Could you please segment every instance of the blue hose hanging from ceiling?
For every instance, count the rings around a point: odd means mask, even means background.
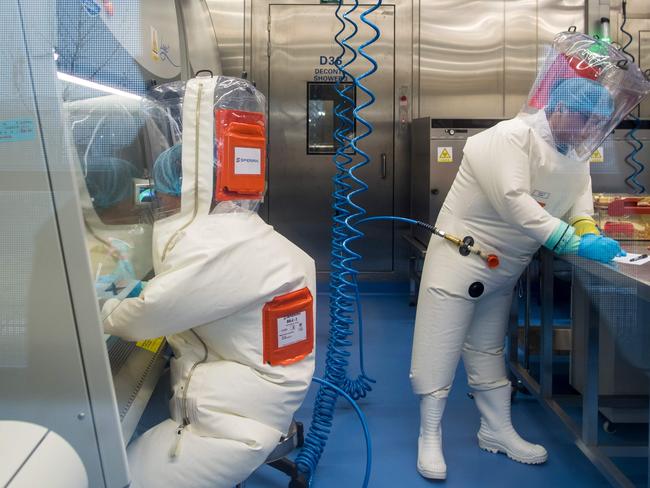
[[[358,2],[340,16],[341,4],[337,10],[337,17],[341,23],[341,30],[335,39],[341,48],[341,54],[338,59],[341,76],[337,85],[337,91],[341,99],[334,112],[339,122],[334,137],[337,143],[337,150],[333,160],[337,169],[333,181],[334,191],[333,195],[332,242],[330,260],[330,344],[333,355],[327,357],[334,362],[327,362],[327,366],[331,366],[332,378],[336,379],[338,385],[355,400],[365,397],[374,381],[366,374],[364,365],[363,332],[363,323],[357,281],[357,271],[353,263],[362,257],[350,249],[349,244],[353,238],[363,236],[350,221],[358,215],[365,214],[365,210],[354,203],[352,196],[369,188],[364,182],[354,176],[354,169],[369,163],[370,159],[366,154],[359,151],[357,144],[358,140],[371,134],[373,128],[359,117],[359,111],[366,107],[356,107],[356,98],[353,98],[356,87],[366,90],[360,82],[361,78],[356,78],[347,70],[358,58],[357,53],[349,43],[358,33],[358,27],[349,17],[358,9]],[[350,354],[345,349],[352,346],[350,338],[354,324],[355,311],[359,330],[359,351],[360,373],[356,378],[349,378],[346,371]],[[351,137],[358,122],[363,122],[368,129],[364,135],[359,137]],[[352,32],[343,39],[339,38],[349,25]],[[360,155],[363,161],[355,163],[355,155]],[[364,56],[363,48],[359,48],[359,54]],[[349,52],[349,60],[343,62]],[[372,102],[375,97],[370,93]],[[365,12],[360,18],[364,19]]]
[[[631,188],[634,193],[640,194],[646,192],[645,186],[639,182],[638,178],[645,169],[644,164],[639,161],[636,156],[641,152],[644,146],[643,142],[636,137],[636,133],[640,127],[640,118],[630,112],[629,117],[634,121],[635,125],[626,135],[626,139],[633,149],[625,158],[625,162],[633,168],[633,173],[625,179],[626,184]],[[624,28],[627,21],[627,0],[623,0],[622,7],[623,22],[621,23],[620,30],[628,39],[627,43],[620,49],[630,58],[632,62],[635,62],[635,57],[626,50],[632,42],[633,36]]]
[[[359,147],[360,143],[373,133],[373,125],[362,116],[362,112],[375,103],[376,97],[364,84],[364,80],[377,71],[379,64],[365,51],[381,38],[380,29],[367,17],[382,6],[382,0],[377,1],[360,14],[361,22],[370,28],[374,34],[356,50],[349,44],[359,32],[359,26],[351,17],[359,8],[359,0],[347,6],[340,0],[335,14],[342,26],[334,38],[341,50],[337,62],[341,75],[336,87],[340,100],[335,109],[337,122],[334,137],[338,146],[333,161],[336,167],[336,172],[333,178],[333,200],[332,239],[330,262],[330,329],[325,368],[324,380],[339,388],[354,400],[362,399],[370,391],[374,382],[365,371],[363,341],[363,324],[356,265],[363,257],[351,247],[353,242],[365,236],[354,223],[366,215],[366,211],[356,200],[361,193],[367,191],[368,186],[356,173],[371,162],[370,156]],[[324,450],[333,423],[334,413],[339,393],[322,382],[316,397],[312,421],[302,449],[295,461],[301,470],[309,474],[311,480]],[[351,340],[356,317],[358,329],[360,374],[352,379],[348,374]],[[351,65],[361,57],[370,64],[370,69],[358,76],[351,74]],[[368,456],[363,487],[368,486],[371,464],[371,460]],[[367,101],[357,106],[355,94],[357,90],[366,95]],[[357,127],[362,130],[360,134],[356,132]],[[368,453],[371,448],[368,439]]]

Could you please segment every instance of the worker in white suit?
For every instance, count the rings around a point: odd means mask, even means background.
[[[514,286],[536,251],[542,245],[560,254],[575,253],[586,258],[607,262],[624,253],[617,242],[601,235],[594,224],[589,157],[609,133],[650,90],[650,84],[634,64],[620,62],[622,55],[608,45],[582,34],[565,33],[558,35],[524,109],[518,116],[468,139],[458,173],[438,217],[436,227],[458,236],[473,236],[478,247],[500,256],[501,266],[492,270],[473,256],[464,257],[444,240],[432,238],[428,248],[421,282],[410,373],[413,389],[421,398],[421,424],[418,445],[417,469],[425,478],[446,479],[447,468],[442,449],[441,420],[458,361],[462,355],[469,383],[481,416],[478,443],[483,450],[504,453],[513,460],[530,464],[545,463],[548,455],[544,447],[524,441],[513,428],[510,415],[511,388],[504,363],[504,340]]]
[[[171,362],[172,387],[171,418],[146,432],[129,446],[128,456],[134,487],[232,488],[260,466],[288,431],[294,414],[304,399],[314,371],[315,265],[310,257],[263,222],[256,212],[265,190],[266,133],[264,97],[247,81],[223,77],[200,77],[190,81],[157,87],[146,110],[148,136],[154,148],[164,149],[152,169],[157,206],[153,240],[154,275],[138,298],[107,302],[103,310],[105,332],[133,341],[166,336],[174,352]]]

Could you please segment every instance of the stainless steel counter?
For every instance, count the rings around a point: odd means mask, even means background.
[[[576,268],[603,279],[618,282],[622,278],[628,281],[628,284],[634,284],[638,291],[640,296],[645,300],[650,300],[650,262],[643,265],[638,265],[617,263],[605,264],[589,260],[576,256],[562,256],[558,258],[570,263]],[[629,253],[644,254],[650,254],[650,241],[639,241],[635,242],[623,242],[621,243],[624,250]]]
[[[539,381],[518,360],[518,306],[514,301],[509,330],[510,345],[508,354],[510,369],[519,382],[529,390],[538,400],[561,420],[574,437],[576,444],[590,460],[614,486],[627,487],[635,486],[612,461],[611,457],[648,457],[648,446],[602,446],[599,441],[599,381],[600,316],[609,301],[614,305],[617,301],[616,293],[624,292],[633,299],[632,306],[650,303],[650,264],[638,265],[614,263],[609,264],[599,263],[575,256],[557,258],[548,250],[542,249],[539,254],[540,266],[541,314],[541,344]],[[554,300],[553,293],[555,259],[564,260],[572,265],[572,328],[582,327],[580,367],[586,372],[582,394],[582,417],[579,424],[567,413],[553,392],[553,318]],[[623,338],[626,344],[632,346],[622,352],[633,356],[631,362],[646,371],[650,371],[650,362],[645,358],[646,344],[650,337],[650,320],[646,320],[646,314],[635,315],[634,323],[628,323],[629,317],[613,316],[609,327],[624,329]],[[650,243],[638,242],[623,244],[625,251],[641,254],[650,252],[647,247]],[[650,481],[650,459],[647,476]]]

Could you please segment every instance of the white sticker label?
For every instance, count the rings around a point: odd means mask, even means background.
[[[261,150],[257,148],[235,147],[235,174],[240,175],[261,175]]]
[[[0,120],[0,143],[10,142],[27,141],[35,139],[36,134],[34,121],[29,118],[18,118],[20,119]]]
[[[453,158],[453,147],[437,147],[437,159],[438,163],[453,163],[454,159]]]
[[[277,322],[278,328],[278,347],[285,347],[306,340],[307,336],[307,315],[305,311],[279,318]]]

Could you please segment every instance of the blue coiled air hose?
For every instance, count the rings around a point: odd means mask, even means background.
[[[364,476],[363,487],[367,487],[369,482],[372,464],[372,445],[368,425],[365,416],[356,402],[344,391],[335,385],[328,381],[317,377],[313,377],[313,381],[320,384],[322,389],[328,389],[333,390],[337,394],[344,397],[348,401],[355,411],[359,419],[363,429],[366,446],[366,467]],[[313,477],[310,477],[309,484],[311,486]]]
[[[336,16],[342,26],[334,39],[341,49],[337,62],[341,75],[336,87],[341,100],[334,111],[338,122],[334,137],[337,143],[337,150],[333,160],[337,170],[333,179],[333,208],[330,285],[330,330],[323,383],[316,396],[311,424],[303,448],[295,460],[300,470],[308,474],[311,480],[324,450],[333,422],[334,412],[338,396],[342,394],[358,409],[354,400],[365,397],[374,382],[365,372],[363,342],[363,324],[357,276],[356,263],[363,257],[351,248],[351,243],[364,236],[354,222],[366,214],[365,209],[355,201],[355,197],[367,190],[369,186],[354,173],[370,162],[370,156],[359,148],[359,142],[373,134],[373,125],[360,114],[375,102],[375,95],[363,84],[364,80],[376,72],[379,67],[376,62],[365,50],[379,39],[381,34],[377,26],[367,18],[383,4],[380,0],[360,14],[360,20],[375,32],[371,39],[361,45],[357,51],[349,44],[359,31],[357,24],[349,17],[360,7],[357,0],[343,12],[345,5],[339,0]],[[358,328],[360,374],[355,378],[350,378],[347,371],[355,316]],[[371,68],[357,78],[350,73],[350,67],[360,56],[370,63]],[[363,487],[368,487],[371,463],[370,441],[367,437],[368,457]],[[357,88],[368,97],[366,102],[358,106],[351,94]],[[363,133],[350,136],[356,127],[362,127]],[[364,430],[367,436],[367,426],[362,418]],[[334,387],[327,387],[325,381]],[[349,35],[343,35],[349,29]]]
[[[626,184],[637,194],[645,193],[646,189],[644,185],[637,180],[640,175],[646,168],[636,157],[642,150],[644,146],[643,142],[636,137],[636,133],[640,126],[640,119],[630,112],[629,117],[633,119],[635,125],[630,131],[626,133],[626,139],[633,149],[625,158],[625,162],[633,168],[633,173],[625,179]],[[622,5],[622,11],[623,21],[620,27],[621,32],[627,36],[628,40],[626,44],[621,48],[622,52],[630,58],[632,62],[635,62],[635,58],[627,49],[632,42],[633,36],[624,28],[627,22],[627,1],[623,0]]]
[[[336,88],[341,100],[335,111],[340,124],[334,135],[337,142],[337,150],[334,160],[336,171],[333,181],[334,197],[332,222],[333,228],[330,264],[332,271],[330,275],[330,343],[332,354],[327,357],[334,362],[327,362],[327,366],[331,366],[332,379],[355,400],[364,397],[374,381],[365,373],[363,341],[359,340],[359,351],[360,373],[357,378],[349,378],[347,374],[347,358],[351,354],[345,350],[353,344],[350,340],[356,310],[360,340],[363,336],[363,322],[356,279],[357,270],[345,260],[360,258],[359,254],[353,254],[348,245],[351,237],[355,235],[356,230],[350,221],[359,207],[354,205],[351,198],[357,181],[353,178],[354,156],[357,152],[356,141],[348,136],[359,119],[355,102],[350,93],[358,85],[358,81],[348,71],[348,67],[352,65],[358,57],[356,52],[348,42],[355,37],[359,27],[348,17],[359,7],[357,3],[341,16],[342,4],[337,10],[337,17],[341,23],[341,29],[334,40],[340,45],[339,68],[342,75]],[[340,37],[347,25],[351,26],[352,32],[341,41]],[[350,53],[348,61],[343,63],[346,53]]]
[[[639,161],[636,157],[642,150],[644,146],[643,142],[636,137],[636,133],[640,127],[640,119],[633,114],[629,114],[629,117],[634,121],[635,125],[626,135],[626,140],[633,148],[632,150],[625,158],[626,163],[634,169],[634,172],[625,179],[626,183],[635,193],[640,194],[645,193],[646,189],[642,183],[638,181],[638,178],[645,169],[644,164]]]

